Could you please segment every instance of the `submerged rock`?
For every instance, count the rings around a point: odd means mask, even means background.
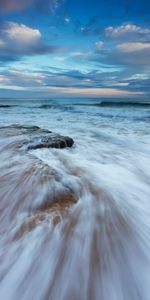
[[[69,216],[71,207],[77,203],[78,197],[72,187],[65,183],[64,175],[60,173],[49,165],[44,163],[43,161],[25,151],[15,154],[9,153],[11,156],[3,156],[3,165],[1,164],[0,184],[1,196],[0,194],[1,205],[0,207],[1,219],[3,219],[3,231],[10,233],[10,239],[17,240],[21,238],[35,229],[40,226],[45,227],[49,230],[53,230],[56,225]],[[14,228],[12,232],[11,230],[12,222]]]
[[[69,209],[77,202],[77,198],[71,187],[65,184],[63,174],[33,155],[35,154],[27,151],[42,148],[60,148],[71,147],[74,142],[70,137],[63,136],[41,128],[36,126],[27,126],[13,125],[5,127],[0,127],[1,148],[0,146],[1,160],[0,189],[1,189],[1,215],[3,216],[4,222],[3,230],[6,231],[11,232],[10,237],[13,240],[19,239],[42,223],[42,226],[48,225],[51,229],[69,214]],[[11,224],[10,219],[15,223],[14,230],[8,229],[8,224]],[[20,223],[20,215],[23,215],[22,220]]]
[[[54,133],[48,130],[42,129],[40,127],[36,126],[28,126],[14,125],[10,125],[12,126],[1,127],[0,130],[0,136],[3,137],[13,137],[17,136],[17,142],[18,148],[22,148],[22,147],[27,150],[33,150],[43,148],[60,148],[60,149],[68,147],[72,147],[74,143],[73,139],[67,136],[63,136],[56,133]]]
[[[52,227],[57,225],[66,216],[69,211],[70,207],[77,203],[77,199],[76,199],[75,195],[67,193],[69,194],[65,195],[61,195],[57,198],[52,201],[51,200],[46,203],[41,204],[41,205],[37,210],[35,213],[28,217],[15,233],[14,237],[14,241],[21,238],[26,234],[30,232],[43,222],[44,224],[49,226],[51,225]]]

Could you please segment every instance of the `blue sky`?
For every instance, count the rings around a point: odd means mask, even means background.
[[[0,0],[0,89],[1,97],[57,97],[110,97],[149,96],[150,92],[150,0],[104,0],[106,1],[95,0]]]

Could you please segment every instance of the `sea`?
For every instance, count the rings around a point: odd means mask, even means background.
[[[146,101],[137,99],[67,99],[45,100],[5,99],[0,101],[0,266],[0,299],[11,300],[150,300],[150,294],[150,101]],[[18,139],[16,135],[9,136],[1,135],[1,128],[12,126],[12,124],[24,126],[37,126],[74,139],[74,144],[72,148],[58,149],[39,149],[20,152],[14,146]],[[77,199],[63,209],[60,203],[55,205],[53,209],[38,211],[45,199],[52,198],[55,202],[55,196],[62,193],[66,189]]]

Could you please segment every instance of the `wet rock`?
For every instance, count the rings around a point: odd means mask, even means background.
[[[37,212],[27,218],[26,219],[25,221],[19,228],[15,233],[14,238],[16,240],[20,239],[23,236],[28,233],[35,229],[37,226],[43,223],[46,225],[56,226],[65,217],[71,206],[77,203],[77,201],[76,197],[72,194],[68,194],[68,195],[58,197],[55,201],[50,201],[46,203],[41,205],[38,209]]]
[[[65,136],[57,135],[59,134],[50,133],[46,136],[41,136],[40,138],[36,137],[28,143],[27,148],[29,150],[33,150],[43,148],[60,148],[60,149],[68,147],[72,147],[72,146],[74,143],[73,139]]]
[[[45,227],[49,230],[53,230],[54,227],[63,220],[70,215],[70,208],[78,202],[78,198],[74,191],[64,183],[64,177],[59,171],[44,163],[43,161],[27,152],[23,151],[16,155],[12,155],[12,160],[9,156],[3,158],[4,163],[1,167],[0,180],[0,188],[1,192],[0,196],[1,208],[0,206],[1,219],[3,219],[3,231],[5,232],[11,232],[11,239],[14,240],[21,238],[38,227],[39,226]],[[11,224],[13,221],[13,231],[11,231]],[[20,220],[20,215],[22,216]]]
[[[35,134],[46,134],[50,132],[50,131],[43,129],[37,126],[24,126],[16,124],[13,124],[13,125],[2,127],[0,127],[0,137],[11,137],[16,136],[16,137],[20,136],[21,137],[23,135],[27,135],[31,136]]]
[[[74,195],[68,192],[68,193],[63,195],[63,194],[58,196],[57,198],[52,201],[51,200],[41,204],[38,209],[41,212],[52,212],[54,211],[63,212],[68,208],[77,202],[77,201]]]
[[[3,227],[4,231],[12,232],[8,228],[8,224],[11,224],[10,220],[14,220],[14,229],[11,235],[12,241],[21,238],[25,234],[33,230],[42,223],[43,226],[48,225],[48,229],[56,225],[69,214],[69,210],[77,201],[73,191],[64,182],[63,175],[53,168],[38,158],[34,156],[34,153],[27,151],[30,150],[45,148],[60,148],[71,147],[74,142],[71,138],[60,135],[36,126],[28,126],[13,125],[5,127],[0,127],[1,147],[0,146],[1,162],[0,186],[1,194],[1,206],[2,210],[1,214],[5,220]],[[19,216],[22,212],[23,218],[20,223]]]
[[[68,147],[72,147],[74,143],[73,139],[67,136],[63,136],[56,133],[54,133],[48,130],[42,129],[40,127],[36,126],[28,126],[14,125],[10,125],[12,126],[2,127],[0,129],[0,136],[3,137],[17,137],[17,142],[18,148],[22,148],[28,150],[32,150],[44,148],[60,148],[60,149]]]

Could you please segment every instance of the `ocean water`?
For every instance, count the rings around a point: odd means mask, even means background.
[[[121,105],[120,103],[102,103],[98,100],[79,100],[13,101],[0,101],[0,127],[16,124],[25,125],[35,125],[73,138],[75,142],[73,148],[63,149],[40,149],[21,154],[14,147],[18,137],[14,136],[6,137],[0,134],[0,269],[0,299],[11,300],[143,300],[150,300],[150,103],[130,103]],[[76,201],[62,213],[60,209],[56,209],[58,223],[54,217],[55,212],[48,211],[40,212],[38,210],[46,199],[53,198],[58,194],[62,194],[67,190],[75,197]]]

